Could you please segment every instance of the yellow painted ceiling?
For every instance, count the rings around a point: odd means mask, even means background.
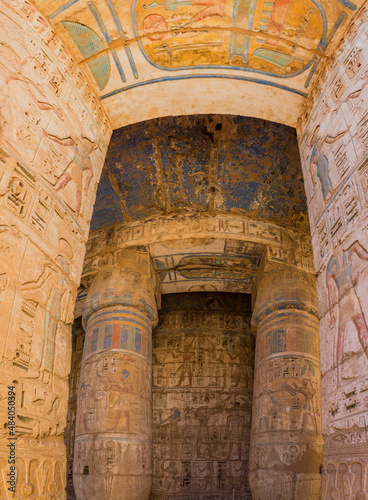
[[[364,1],[336,0],[93,0],[36,0],[36,6],[51,22],[93,84],[115,128],[135,122],[168,115],[203,113],[223,113],[248,115],[294,125],[319,69],[334,52],[348,24]]]

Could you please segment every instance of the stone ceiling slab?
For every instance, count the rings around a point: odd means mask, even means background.
[[[212,214],[227,213],[242,215],[255,219],[273,221],[280,225],[299,227],[306,219],[306,203],[295,130],[286,126],[252,118],[213,115],[209,116],[194,115],[189,117],[170,117],[137,124],[114,131],[97,193],[94,213],[91,225],[91,232],[116,224],[145,219],[152,216],[163,216],[195,212]]]

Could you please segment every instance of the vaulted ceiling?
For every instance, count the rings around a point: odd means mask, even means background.
[[[86,0],[36,0],[35,4],[49,19],[94,86],[115,129],[131,123],[163,116],[202,113],[237,114],[262,118],[294,126],[319,69],[334,52],[349,22],[364,1],[336,0]]]

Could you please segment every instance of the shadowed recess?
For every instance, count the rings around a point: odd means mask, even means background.
[[[235,116],[203,115],[171,117],[143,122],[116,130],[112,137],[98,191],[91,227],[92,231],[115,224],[155,216],[195,212],[230,213],[249,216],[255,219],[274,221],[280,224],[299,227],[306,219],[306,203],[295,129],[279,124],[258,119]]]

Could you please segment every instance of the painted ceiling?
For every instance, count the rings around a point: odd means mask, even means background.
[[[260,117],[294,126],[302,105],[320,65],[333,53],[349,22],[364,0],[242,0],[37,0],[35,4],[49,19],[92,82],[115,128],[131,123],[160,116],[184,114],[217,112]]]
[[[132,221],[154,216],[171,215],[197,212],[214,214],[225,213],[244,215],[258,220],[273,221],[285,226],[300,227],[306,220],[306,202],[295,130],[287,126],[249,117],[214,115],[195,115],[179,117],[168,117],[135,124],[114,131],[110,144],[97,195],[91,226],[92,232],[115,224]]]

